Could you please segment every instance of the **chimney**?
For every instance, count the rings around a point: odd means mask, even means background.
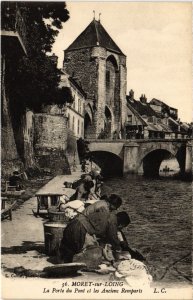
[[[144,93],[144,95],[142,94],[140,98],[140,102],[144,104],[148,103],[147,102],[147,99],[145,95]]]
[[[129,99],[132,103],[134,99],[134,91],[131,89],[129,92]]]
[[[51,61],[57,66],[58,60],[58,56],[55,55],[55,53],[51,56],[50,57]]]

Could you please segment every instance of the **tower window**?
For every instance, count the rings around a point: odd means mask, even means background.
[[[108,69],[106,72],[106,84],[109,84],[110,82],[110,71]]]

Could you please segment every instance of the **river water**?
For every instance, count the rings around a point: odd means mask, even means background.
[[[119,210],[127,211],[131,219],[131,223],[124,231],[131,247],[138,249],[146,258],[146,262],[155,281],[163,283],[174,284],[189,284],[191,279],[191,246],[192,242],[191,238],[192,230],[192,194],[191,183],[167,178],[155,179],[147,179],[141,176],[130,175],[124,178],[114,178],[106,180],[103,187],[103,193],[108,194],[115,193],[121,196],[123,200],[123,204]]]

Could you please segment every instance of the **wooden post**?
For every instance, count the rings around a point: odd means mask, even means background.
[[[9,217],[12,222],[12,209],[10,209],[9,212]]]
[[[48,196],[48,208],[52,207],[51,206],[51,198],[52,197]]]
[[[37,214],[39,214],[40,206],[40,197],[42,196],[37,196]]]

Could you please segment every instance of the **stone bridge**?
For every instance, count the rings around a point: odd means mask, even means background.
[[[89,139],[89,149],[91,153],[93,161],[101,167],[103,174],[107,176],[115,174],[119,175],[129,173],[135,174],[142,173],[147,176],[159,176],[159,169],[162,161],[172,156],[176,158],[179,164],[181,174],[191,174],[192,170],[192,143],[190,139],[168,139],[128,140],[105,140]]]

